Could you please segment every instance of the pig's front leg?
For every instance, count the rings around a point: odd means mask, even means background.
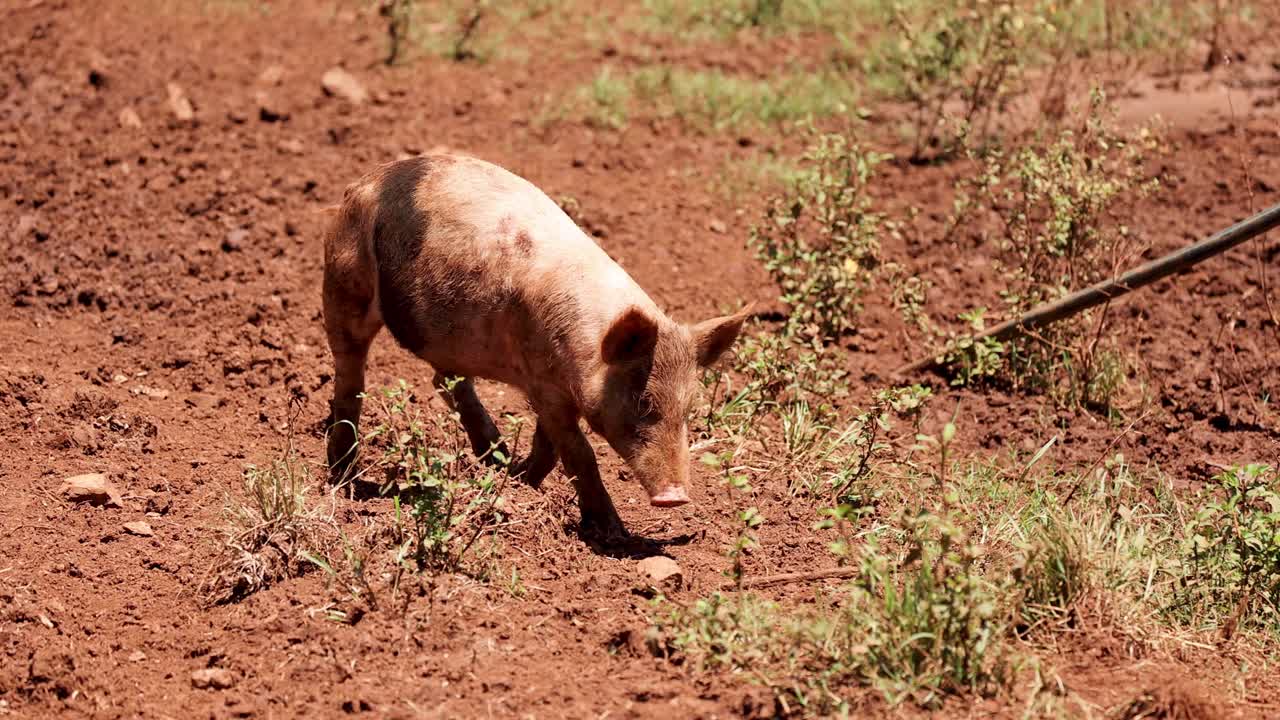
[[[554,468],[558,459],[558,454],[555,446],[548,435],[543,423],[539,422],[536,427],[529,455],[514,466],[511,474],[532,487],[536,488],[540,487],[545,478]]]
[[[579,501],[582,531],[597,534],[607,539],[620,539],[628,535],[601,479],[593,449],[578,425],[576,412],[557,409],[539,414],[539,429],[545,427],[548,438],[560,456],[566,473],[572,477]]]

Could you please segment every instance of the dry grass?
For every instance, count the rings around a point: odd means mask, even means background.
[[[251,467],[246,470],[243,482],[245,498],[239,499],[227,496],[224,512],[226,523],[221,553],[202,586],[205,595],[214,603],[232,602],[241,599],[282,579],[297,576],[314,564],[313,558],[327,558],[337,544],[339,533],[334,518],[334,502],[332,496],[327,506],[314,502],[310,494],[311,476],[304,463],[291,453],[264,468]]]

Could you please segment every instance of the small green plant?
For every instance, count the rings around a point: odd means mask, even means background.
[[[1016,2],[992,2],[988,0],[947,0],[933,3],[895,3],[890,7],[887,26],[894,31],[870,58],[866,70],[871,80],[882,88],[902,97],[912,105],[913,160],[924,160],[930,148],[943,155],[953,153],[966,137],[970,140],[987,138],[993,117],[1018,88],[1022,71],[1046,26],[1041,17]],[[952,118],[950,106],[959,105]]]
[[[855,327],[862,309],[860,299],[872,285],[875,271],[881,263],[879,235],[896,229],[883,215],[873,211],[868,191],[877,165],[889,156],[868,151],[842,134],[823,134],[804,156],[805,166],[794,184],[769,200],[763,221],[752,230],[748,244],[782,290],[782,298],[791,308],[786,330],[787,335],[831,341]]]
[[[655,32],[698,36],[707,35],[726,37],[744,30],[760,30],[768,32],[829,31],[846,28],[858,20],[864,0],[644,0],[645,14],[641,17],[640,27]]]
[[[872,537],[862,559],[862,573],[854,586],[854,612],[849,619],[858,626],[866,648],[869,678],[892,698],[912,697],[925,706],[936,702],[943,693],[962,691],[990,691],[1003,682],[1007,670],[1001,648],[1006,623],[997,606],[1003,588],[987,579],[980,572],[982,552],[947,516],[924,513],[903,518],[902,527],[908,534],[905,573],[898,559],[884,553]]]
[[[1180,583],[1176,607],[1187,620],[1223,627],[1229,635],[1237,628],[1262,627],[1280,636],[1280,483],[1274,470],[1265,465],[1248,465],[1226,471],[1215,478],[1221,495],[1200,508],[1188,526],[1183,553],[1186,572]]]
[[[1143,164],[1150,153],[1159,149],[1158,137],[1146,127],[1130,134],[1115,129],[1104,93],[1094,91],[1080,129],[1067,129],[1034,139],[1009,152],[990,152],[982,161],[982,173],[960,183],[952,228],[993,222],[1006,286],[1002,294],[1008,314],[1015,315],[1115,275],[1127,268],[1140,246],[1123,220],[1128,208],[1159,186],[1155,179],[1147,180]],[[1093,407],[1111,411],[1126,378],[1126,361],[1106,338],[1106,312],[1106,307],[1039,329],[1033,338],[1006,342],[952,336],[946,351],[961,369],[953,379],[957,385],[980,379],[999,378],[1047,392],[1059,405]],[[983,309],[962,316],[976,332],[984,328]]]
[[[734,542],[727,553],[732,563],[728,574],[732,579],[737,589],[741,590],[745,574],[745,558],[748,553],[759,546],[755,531],[765,520],[756,507],[749,507],[738,513],[739,530]]]
[[[500,470],[465,453],[453,419],[439,416],[426,419],[409,404],[411,389],[403,380],[396,386],[382,390],[373,405],[380,424],[369,433],[368,441],[381,440],[382,455],[376,466],[384,477],[384,492],[394,495],[393,537],[399,563],[411,563],[414,570],[434,572],[465,572],[483,577],[490,570],[488,562],[495,548],[497,527],[505,517],[506,502],[502,492],[508,479],[505,466],[510,460],[491,450]],[[443,444],[433,440],[435,436],[449,438]]]
[[[388,19],[388,33],[402,32],[400,43],[407,37],[429,55],[440,57],[456,62],[486,63],[495,59],[519,61],[527,58],[526,44],[535,38],[550,37],[563,30],[562,26],[572,5],[571,0],[556,3],[549,0],[521,0],[517,2],[494,2],[490,0],[441,0],[431,3],[422,3],[415,0],[383,0],[390,3],[404,3],[404,10],[394,7],[383,13]]]
[[[761,331],[743,336],[735,348],[734,370],[744,381],[740,388],[734,385],[732,376],[720,370],[704,373],[704,386],[710,390],[707,405],[699,414],[703,419],[705,433],[712,436],[722,432],[731,436],[742,435],[753,429],[755,420],[767,413],[789,418],[796,430],[805,432],[789,435],[788,446],[792,447],[809,431],[836,421],[834,402],[846,394],[846,371],[840,367],[838,358],[834,352],[815,341],[803,342],[783,334]]]
[[[951,380],[951,385],[964,386],[970,385],[980,380],[998,378],[1005,367],[1007,344],[990,337],[977,338],[986,328],[985,318],[986,308],[981,307],[959,314],[958,319],[965,322],[973,334],[953,334],[948,341],[944,355],[949,365],[954,368],[954,374]]]
[[[605,66],[598,72],[589,85],[582,89],[581,94],[589,98],[588,106],[590,110],[586,120],[593,126],[610,129],[616,129],[626,126],[631,89],[624,79],[616,76],[609,66]]]

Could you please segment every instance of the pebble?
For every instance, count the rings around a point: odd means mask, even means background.
[[[222,668],[205,668],[191,672],[191,684],[198,689],[228,689],[235,685],[235,678],[229,670]]]
[[[182,87],[172,82],[167,85],[168,99],[170,107],[177,119],[181,121],[188,121],[194,119],[194,108]]]
[[[360,81],[344,69],[338,67],[334,67],[325,72],[321,79],[322,86],[326,93],[330,95],[340,97],[354,104],[364,104],[368,99],[368,93]]]
[[[670,584],[679,589],[683,582],[682,570],[676,561],[668,557],[662,556],[653,556],[640,560],[637,566],[638,570],[654,584],[659,585]]]
[[[244,229],[235,229],[227,233],[221,245],[221,249],[225,252],[233,252],[240,251],[248,237],[248,231]]]
[[[73,502],[85,502],[98,506],[123,507],[122,496],[113,483],[102,473],[92,473],[69,477],[64,480],[60,492],[69,500]]]
[[[144,521],[125,522],[123,526],[125,531],[131,534],[144,537],[151,537],[155,535],[154,531],[150,525]]]
[[[120,127],[128,129],[140,129],[142,126],[142,122],[137,112],[131,107],[125,107],[118,113],[118,120]]]

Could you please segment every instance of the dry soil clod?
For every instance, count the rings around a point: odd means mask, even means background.
[[[280,84],[284,75],[284,69],[281,65],[273,64],[264,69],[259,76],[258,81],[261,85],[268,86],[276,86]]]
[[[667,585],[677,589],[683,585],[683,573],[678,563],[669,557],[661,556],[655,556],[642,559],[636,567],[646,579],[656,586],[661,587]]]
[[[118,113],[118,122],[122,128],[131,129],[139,129],[143,126],[139,114],[131,107],[125,107]]]

